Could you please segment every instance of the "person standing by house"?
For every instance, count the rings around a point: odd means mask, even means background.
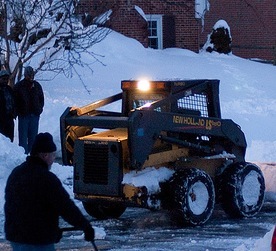
[[[5,230],[6,238],[11,244],[13,251],[55,251],[54,243],[58,243],[62,236],[59,227],[59,216],[78,229],[83,230],[85,240],[90,242],[94,241],[95,232],[89,221],[83,215],[79,209],[74,203],[56,175],[49,171],[55,159],[56,146],[50,133],[46,132],[44,133],[39,133],[35,138],[30,154],[22,164],[14,168],[7,180],[5,191],[5,202],[4,206],[5,218]]]
[[[34,69],[30,66],[26,66],[24,73],[24,79],[20,81],[15,85],[14,90],[16,107],[16,111],[18,118],[18,126],[19,142],[19,146],[21,146],[25,149],[25,153],[28,154],[30,151],[36,135],[37,135],[38,131],[40,115],[42,113],[44,105],[44,96],[43,91],[41,86],[38,82],[34,80]]]
[[[14,136],[14,127],[15,109],[14,96],[12,88],[8,85],[9,76],[10,76],[9,72],[5,70],[1,70],[0,73],[0,133],[7,137],[13,142]]]

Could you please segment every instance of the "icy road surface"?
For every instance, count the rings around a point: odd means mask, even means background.
[[[99,221],[91,218],[91,223],[97,227],[104,227],[107,237],[103,240],[96,240],[95,242],[99,250],[126,251],[163,251],[167,250],[210,251],[214,250],[217,251],[227,250],[232,251],[243,244],[247,248],[242,250],[249,250],[254,247],[255,241],[263,237],[266,233],[270,231],[276,222],[276,202],[266,202],[258,215],[252,218],[242,219],[229,219],[221,209],[217,205],[212,217],[204,226],[196,227],[177,228],[170,222],[169,217],[166,211],[162,211],[152,212],[144,209],[130,208],[118,219]],[[60,243],[56,245],[57,250],[93,250],[92,244],[84,241],[81,232],[66,232]],[[11,250],[8,243],[4,239],[1,233],[0,250]]]

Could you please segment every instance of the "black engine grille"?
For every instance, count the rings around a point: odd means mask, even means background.
[[[103,145],[85,144],[84,147],[84,177],[83,179],[84,183],[89,183],[103,185],[107,185],[108,183],[108,145]]]

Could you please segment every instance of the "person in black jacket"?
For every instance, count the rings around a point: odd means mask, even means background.
[[[20,250],[23,251],[27,250],[40,251],[51,251],[55,250],[54,243],[58,242],[61,237],[59,226],[59,216],[75,227],[84,231],[85,240],[90,241],[94,241],[94,230],[87,219],[84,217],[79,209],[70,198],[69,194],[63,187],[56,175],[49,171],[55,157],[56,146],[53,141],[52,135],[47,133],[39,133],[36,137],[29,157],[27,156],[26,161],[14,169],[8,178],[5,190],[5,203],[4,207],[5,217],[5,224],[4,224],[6,239],[10,241],[14,251]]]
[[[9,72],[5,70],[1,70],[0,73],[0,133],[7,137],[13,142],[14,136],[14,125],[15,111],[14,94],[12,89],[8,84],[9,76]]]
[[[30,66],[26,66],[24,73],[24,79],[20,81],[15,85],[14,90],[16,107],[16,111],[18,118],[18,126],[19,142],[19,146],[22,146],[25,150],[26,155],[30,152],[34,139],[38,132],[40,114],[42,113],[44,105],[44,96],[43,91],[41,86],[38,82],[34,80],[34,69]]]

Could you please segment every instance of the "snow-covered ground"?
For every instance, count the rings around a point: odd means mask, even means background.
[[[37,74],[36,79],[42,84],[45,95],[45,107],[40,122],[40,132],[48,131],[53,134],[60,155],[59,118],[67,106],[82,106],[94,101],[120,92],[120,81],[127,79],[137,79],[146,78],[150,80],[187,79],[220,79],[220,97],[222,114],[222,118],[230,118],[240,125],[246,136],[248,145],[246,157],[247,161],[259,163],[264,174],[266,183],[266,200],[276,201],[276,168],[268,163],[276,162],[276,132],[275,128],[276,116],[276,66],[254,62],[231,55],[226,55],[203,53],[197,54],[187,50],[174,48],[162,50],[145,49],[141,44],[113,31],[106,39],[92,48],[93,52],[98,55],[98,61],[90,58],[86,55],[82,55],[84,61],[90,62],[93,69],[93,74],[88,70],[79,66],[79,72],[89,92],[84,88],[82,83],[77,76],[67,79],[61,75],[50,81],[46,80],[52,78],[50,74]],[[5,182],[11,170],[25,159],[24,150],[18,146],[17,131],[15,131],[15,143],[10,143],[8,139],[0,135],[0,223],[4,221],[3,211]],[[69,193],[73,196],[72,189],[72,182],[68,182],[72,177],[72,168],[62,166],[55,163],[52,169],[62,181]],[[269,232],[260,242],[263,247],[253,250],[270,250],[266,248],[272,232]],[[236,251],[247,251],[246,247],[237,247]],[[1,227],[0,238],[5,238]],[[36,67],[36,59],[34,59],[31,66]],[[119,109],[115,105],[112,109]],[[75,202],[81,207],[80,202]],[[100,234],[99,238],[105,235]],[[160,178],[157,174],[156,179]]]

